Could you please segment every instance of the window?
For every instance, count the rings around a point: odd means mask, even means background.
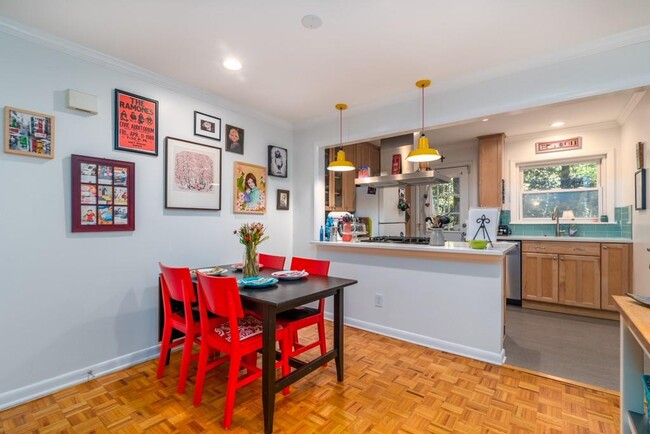
[[[576,220],[581,219],[592,221],[600,215],[603,208],[603,194],[601,174],[602,159],[593,159],[589,160],[577,160],[547,163],[543,165],[520,165],[521,183],[521,220],[544,219],[550,219],[555,208],[559,210],[561,216],[563,211],[573,211]]]
[[[434,215],[447,215],[450,219],[450,225],[456,225],[461,221],[460,206],[461,202],[460,187],[460,178],[456,177],[452,177],[449,183],[434,185],[431,188],[431,204],[434,210]]]

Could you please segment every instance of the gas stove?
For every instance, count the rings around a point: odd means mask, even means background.
[[[429,237],[414,237],[392,236],[378,236],[376,237],[371,237],[367,239],[361,239],[360,242],[383,243],[411,244],[429,244]]]

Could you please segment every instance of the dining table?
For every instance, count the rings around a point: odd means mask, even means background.
[[[272,433],[276,393],[299,380],[334,359],[336,369],[337,381],[342,382],[344,378],[344,288],[356,284],[358,280],[329,276],[308,275],[299,279],[281,280],[274,284],[266,287],[248,287],[240,285],[239,290],[242,301],[248,308],[256,311],[262,315],[263,321],[262,376],[262,395],[264,426],[264,433]],[[289,375],[276,379],[276,322],[278,314],[299,306],[320,300],[328,297],[333,297],[333,347],[324,354],[309,361],[290,359],[290,363],[293,369]],[[219,276],[234,276],[241,280],[241,269],[233,264],[216,266],[227,270]],[[260,277],[271,277],[272,273],[280,270],[268,268],[261,265]],[[162,332],[163,317],[160,315],[160,337]],[[162,301],[158,310],[162,316]]]

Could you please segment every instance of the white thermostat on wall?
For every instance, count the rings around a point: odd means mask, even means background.
[[[78,91],[71,89],[67,89],[67,108],[76,110],[95,115],[98,114],[98,100],[97,96]]]

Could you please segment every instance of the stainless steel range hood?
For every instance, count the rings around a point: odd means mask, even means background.
[[[438,184],[447,183],[450,181],[450,177],[440,174],[436,174],[436,170],[431,170],[429,171],[424,171],[393,175],[387,175],[363,178],[355,178],[355,185],[358,186],[383,187],[390,187],[404,185],[415,185]]]

